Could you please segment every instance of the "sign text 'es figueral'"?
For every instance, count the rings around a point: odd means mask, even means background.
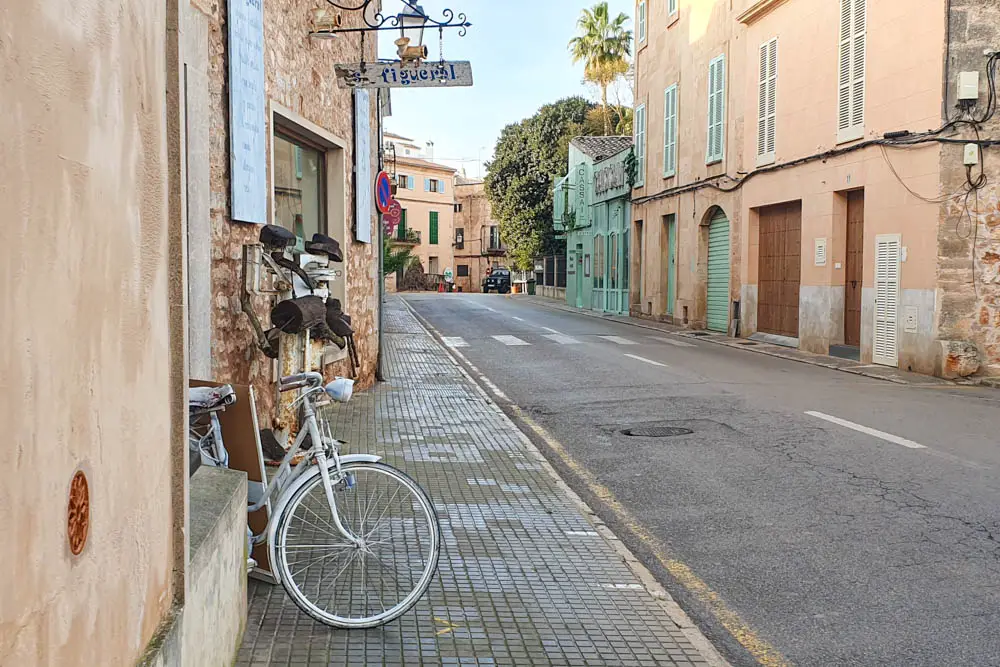
[[[335,65],[335,70],[339,87],[346,88],[396,88],[419,87],[465,87],[473,85],[471,63],[467,61],[444,61],[424,62],[416,64],[394,61],[383,62]]]

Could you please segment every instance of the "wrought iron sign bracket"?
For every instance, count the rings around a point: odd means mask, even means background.
[[[325,0],[329,5],[343,11],[360,11],[364,25],[357,27],[332,27],[321,32],[327,34],[386,31],[403,29],[403,14],[393,15],[386,15],[379,11],[369,11],[376,0],[356,0],[352,2],[346,2],[342,0]],[[465,36],[467,30],[472,24],[468,21],[465,13],[456,13],[450,9],[442,9],[442,20],[436,20],[426,16],[416,3],[409,0],[401,0],[408,10],[423,16],[425,27],[432,29],[436,28],[442,30],[446,28],[458,29],[459,36]]]

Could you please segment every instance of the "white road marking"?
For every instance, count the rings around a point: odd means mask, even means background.
[[[486,310],[490,312],[498,312],[494,309],[486,306],[482,306],[482,309]]]
[[[547,334],[543,335],[543,337],[559,344],[571,345],[576,344],[580,344],[580,341],[569,336],[556,333],[558,334]]]
[[[648,338],[661,342],[674,346],[679,347],[697,347],[690,343],[678,340],[664,336],[654,336],[648,336]]]
[[[878,438],[896,444],[909,448],[916,449],[922,449],[927,447],[916,442],[888,433],[816,411],[806,411],[805,414]]]
[[[625,354],[624,356],[647,363],[656,366],[663,367],[667,367],[667,365],[662,363],[639,356],[631,354]]]
[[[446,346],[452,348],[467,347],[470,345],[461,337],[442,337],[442,341]]]
[[[531,344],[515,336],[509,335],[495,335],[491,337],[507,346],[527,346]]]
[[[548,331],[553,334],[559,334],[560,332],[554,329],[547,327],[538,327],[543,330]]]
[[[524,321],[523,318],[518,317],[514,316],[511,316],[512,319],[523,322]]]
[[[635,345],[636,343],[632,341],[622,337],[611,335],[603,335],[597,337],[619,345]]]

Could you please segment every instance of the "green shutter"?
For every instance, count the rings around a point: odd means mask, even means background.
[[[439,233],[438,226],[438,212],[430,212],[429,223],[430,228],[429,233],[429,244],[438,244]]]
[[[407,210],[402,208],[401,214],[401,218],[400,222],[397,227],[397,239],[402,240],[406,240],[406,230]]]
[[[707,301],[707,328],[712,331],[727,332],[728,328],[730,301],[729,297],[730,269],[730,257],[729,220],[720,209],[710,222],[709,233]]]

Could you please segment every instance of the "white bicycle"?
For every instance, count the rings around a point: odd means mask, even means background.
[[[252,545],[268,542],[272,572],[299,608],[320,623],[339,628],[369,628],[388,623],[408,611],[426,591],[437,568],[441,541],[438,517],[426,493],[406,474],[380,461],[377,455],[339,453],[341,443],[332,436],[328,423],[317,416],[316,398],[327,393],[320,373],[302,373],[280,379],[280,391],[302,390],[295,403],[301,404],[303,423],[292,447],[287,451],[275,475],[255,503],[247,505],[249,513],[261,509],[272,497],[276,498],[264,533],[248,536]],[[304,455],[293,468],[292,462],[300,452]]]

